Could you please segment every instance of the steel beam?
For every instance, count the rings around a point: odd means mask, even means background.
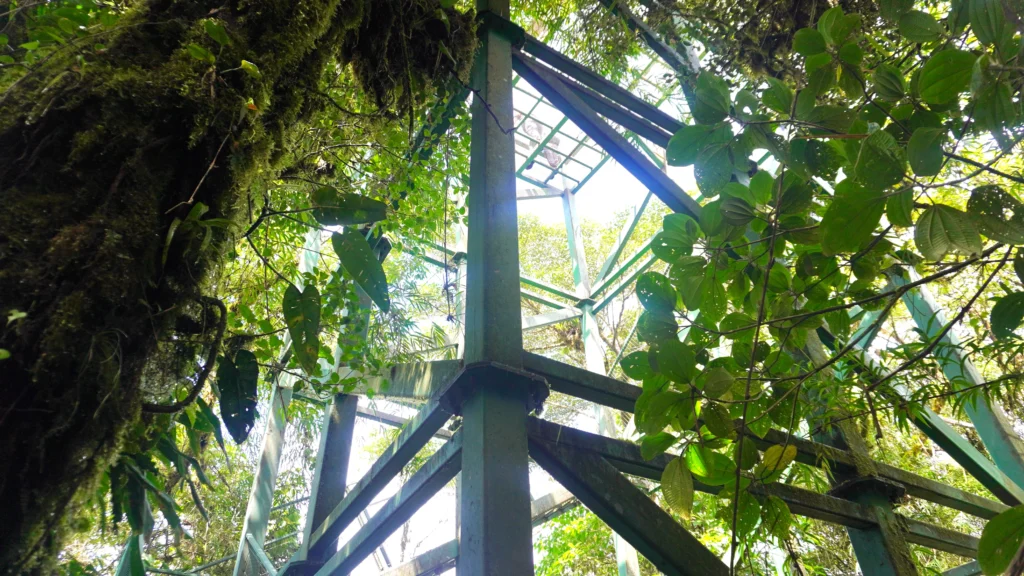
[[[563,79],[564,84],[569,87],[572,92],[599,114],[628,130],[653,142],[664,149],[673,134],[643,118],[636,115],[593,90],[571,80]]]
[[[250,551],[258,561],[262,567],[268,574],[270,576],[277,576],[277,571],[273,564],[259,543],[257,543],[252,533],[248,533],[246,536],[246,540]]]
[[[458,556],[458,540],[452,540],[421,554],[409,561],[382,573],[378,576],[432,576],[443,572],[455,566]]]
[[[596,112],[569,89],[555,73],[530,60],[527,56],[517,52],[512,56],[516,71],[582,130],[674,211],[687,213],[697,219],[700,209],[699,205],[691,198],[672,180],[658,169],[638,150],[602,119],[598,116]]]
[[[535,461],[573,494],[593,512],[655,565],[661,572],[670,576],[697,575],[727,575],[730,571],[713,553],[611,465],[599,456],[530,437],[530,454]]]
[[[615,298],[631,285],[633,285],[639,276],[648,270],[658,259],[652,255],[641,263],[627,276],[607,293],[594,307],[595,313],[604,309]]]
[[[1024,452],[1021,441],[1001,408],[992,404],[987,398],[981,397],[975,402],[964,402],[964,408],[997,467],[1018,486],[1024,486]],[[953,389],[980,385],[985,381],[973,364],[962,352],[960,340],[951,329],[942,339],[941,344],[932,354],[943,370]],[[936,338],[948,322],[944,313],[935,301],[926,286],[920,286],[905,293],[902,299],[918,327],[930,339]],[[888,275],[893,286],[902,286],[916,279],[915,273],[911,270],[908,278],[896,273]]]
[[[942,573],[942,576],[981,576],[983,572],[978,562],[976,560],[946,571]]]
[[[969,473],[1005,504],[1012,506],[1024,503],[1024,492],[1008,477],[1004,474],[984,455],[931,409],[926,406],[914,411],[909,415],[917,428],[946,452]],[[879,377],[889,373],[881,360],[869,350],[873,335],[867,335],[858,342],[855,350],[858,354],[858,360],[872,375]],[[877,322],[877,312],[866,312],[861,321],[861,329],[851,336],[851,341],[857,341],[862,331]],[[898,384],[891,387],[893,393],[904,400],[911,395],[905,386]]]
[[[676,456],[671,454],[663,454],[650,460],[642,458],[639,446],[633,443],[609,438],[534,418],[528,421],[529,438],[551,445],[557,444],[573,450],[598,456],[623,473],[658,481],[666,465]],[[785,501],[793,513],[845,526],[863,529],[878,525],[878,516],[868,507],[854,502],[780,483],[774,483],[752,489],[757,495],[778,497]],[[909,542],[973,558],[977,552],[977,538],[896,515],[895,521],[908,527],[906,537]],[[723,488],[695,482],[695,490],[715,495]]]
[[[461,465],[461,452],[462,444],[460,434],[456,435],[429,458],[423,465],[381,509],[336,553],[316,572],[316,576],[347,575],[378,547],[383,543],[390,534],[404,523],[428,500],[455,477]]]
[[[326,407],[321,429],[320,442],[306,516],[303,544],[290,562],[305,561],[319,563],[326,559],[326,554],[322,553],[318,556],[313,556],[308,553],[307,543],[311,541],[309,536],[343,500],[347,484],[349,459],[351,454],[354,426],[358,405],[358,397],[353,395],[337,394]]]
[[[327,553],[342,532],[386,485],[391,481],[445,423],[451,416],[441,408],[435,400],[424,406],[421,410],[361,479],[346,495],[344,499],[335,507],[309,536],[309,552],[311,556],[321,556]]]
[[[575,307],[567,307],[543,313],[526,318],[523,322],[523,331],[533,330],[579,317],[583,314],[581,310]]]
[[[357,415],[362,418],[377,422],[382,424],[399,428],[403,428],[409,424],[412,419],[359,406],[357,409]],[[442,427],[434,435],[435,438],[446,440],[450,439],[454,434],[448,430]]]
[[[519,277],[522,283],[544,291],[548,293],[565,299],[574,302],[579,299],[579,297],[561,288],[552,285],[543,281],[524,275]]]
[[[616,269],[603,275],[600,280],[596,281],[591,297],[595,299],[617,280],[628,271],[648,253],[653,242],[653,238],[645,242]],[[654,260],[649,258],[647,262],[648,267]],[[620,289],[624,284],[628,286],[628,283],[619,283]]]
[[[375,395],[386,398],[394,398],[424,400],[432,398],[435,393],[455,378],[461,370],[460,360],[434,360],[436,361],[420,362],[393,365],[380,375],[368,376],[343,368],[339,368],[339,374],[342,378],[359,377],[360,381],[350,393],[357,395],[365,395],[368,390],[373,390]]]
[[[511,43],[495,26],[484,25],[480,32],[480,41],[471,81],[475,94],[472,107],[466,306],[466,365],[484,362],[498,363],[515,369],[522,366],[522,327],[514,148]],[[488,381],[478,383],[459,406],[462,416],[463,464],[459,494],[460,549],[457,572],[476,576],[533,575],[533,560],[528,459],[525,426],[530,391],[524,383]],[[507,21],[510,9],[509,0],[476,0],[477,11]]]
[[[631,238],[636,227],[639,223],[647,207],[652,196],[652,192],[648,191],[643,200],[638,206],[633,206],[632,211],[619,235],[613,248],[606,259],[594,281],[595,284],[600,284],[611,272],[621,255],[622,251]],[[589,296],[594,297],[595,293]]]

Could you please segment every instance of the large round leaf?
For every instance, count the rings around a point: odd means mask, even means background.
[[[638,298],[645,309],[653,313],[666,315],[670,315],[675,308],[677,295],[668,278],[661,273],[653,272],[646,272],[637,279],[636,289]]]
[[[978,561],[985,575],[995,575],[1002,574],[1009,566],[1024,541],[1024,505],[1019,505],[1003,512],[990,520],[985,527],[978,545]]]
[[[700,191],[706,197],[712,197],[716,195],[730,182],[733,171],[733,166],[729,146],[725,144],[714,144],[701,151],[694,164],[694,176]]]
[[[728,86],[724,80],[710,72],[704,71],[697,77],[695,89],[696,100],[691,111],[694,120],[701,124],[713,124],[722,120],[728,115],[730,108],[730,94]]]
[[[905,82],[902,74],[898,68],[888,64],[881,64],[875,70],[872,76],[876,94],[881,98],[885,100],[896,101],[902,99],[905,94],[906,88]]]
[[[839,183],[835,189],[835,195],[824,216],[820,225],[822,237],[822,252],[826,255],[850,252],[855,252],[868,242],[879,223],[886,204],[883,192],[879,189],[862,187],[848,178]]]
[[[970,52],[950,48],[936,53],[927,61],[922,69],[918,83],[918,89],[920,96],[927,104],[944,104],[953,100],[969,86],[974,64],[976,57]]]
[[[854,168],[856,179],[868,188],[883,189],[899,183],[904,178],[906,160],[905,153],[903,149],[889,132],[882,130],[877,130],[865,139],[861,145]]]
[[[910,165],[916,175],[921,176],[932,176],[938,174],[942,166],[944,156],[942,146],[946,136],[946,129],[940,128],[921,127],[915,130],[909,140],[907,153]]]
[[[992,307],[990,319],[993,333],[997,338],[1008,338],[1013,336],[1015,331],[1024,320],[1024,292],[1016,292],[1003,297]]]
[[[822,53],[826,51],[827,47],[825,39],[819,31],[812,28],[805,28],[797,30],[793,37],[793,49],[800,54],[804,56],[810,56]]]
[[[666,160],[670,166],[687,166],[693,164],[702,150],[712,144],[728,142],[732,137],[732,133],[727,124],[711,125],[699,125],[685,125],[676,132],[670,140],[666,148]]]
[[[899,22],[899,30],[902,35],[912,42],[930,42],[939,39],[945,30],[930,14],[917,10],[911,10],[901,16]]]

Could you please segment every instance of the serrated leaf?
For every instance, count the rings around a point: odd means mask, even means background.
[[[1016,292],[1003,297],[992,307],[990,319],[993,333],[997,339],[1013,337],[1015,331],[1024,320],[1024,292]]]
[[[979,231],[990,239],[1007,244],[1018,245],[1024,245],[1024,204],[998,186],[992,185],[976,187],[972,192],[967,205],[967,213]]]
[[[939,260],[949,252],[955,250],[968,255],[980,253],[982,248],[980,235],[974,225],[965,213],[949,206],[939,204],[929,207],[919,218],[915,227],[915,244],[925,257],[932,260]]]
[[[976,56],[969,52],[956,49],[946,49],[932,55],[925,64],[921,70],[917,88],[920,97],[928,104],[944,104],[952,101],[969,86]]]
[[[679,457],[672,460],[666,466],[661,477],[662,494],[670,508],[686,520],[690,519],[693,505],[694,489],[693,478],[683,459]]]
[[[842,253],[855,252],[870,240],[879,223],[886,204],[883,192],[879,189],[865,188],[846,178],[835,187],[835,195],[824,215],[820,225],[822,252],[827,256]]]
[[[385,314],[390,311],[390,301],[387,280],[379,259],[373,252],[365,237],[355,229],[348,228],[342,233],[333,233],[332,238],[332,245],[345,271]]]
[[[910,165],[916,175],[921,176],[933,176],[938,174],[942,167],[944,155],[942,147],[946,137],[946,130],[942,128],[929,128],[925,127],[916,129],[913,133],[908,143],[907,154]]]
[[[1003,574],[1007,569],[1024,541],[1024,505],[1019,505],[1002,512],[988,522],[983,531],[978,546],[978,561],[985,575],[994,575]]]
[[[930,42],[939,39],[945,30],[930,14],[917,10],[910,10],[901,16],[899,22],[899,31],[906,38],[912,42]]]

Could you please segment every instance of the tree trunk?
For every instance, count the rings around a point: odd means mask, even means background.
[[[77,61],[75,49],[40,64],[0,98],[0,313],[16,320],[0,322],[0,346],[12,355],[0,363],[0,568],[14,574],[43,570],[59,549],[65,519],[119,453],[124,443],[143,436],[148,420],[139,418],[143,394],[161,379],[190,375],[198,352],[169,348],[166,342],[182,316],[206,317],[198,301],[211,273],[263,196],[259,186],[287,167],[289,146],[306,121],[326,104],[320,89],[324,69],[340,56],[353,63],[356,76],[377,102],[387,104],[396,91],[394,78],[380,78],[381,67],[398,70],[394,77],[424,79],[439,75],[436,43],[445,42],[452,54],[472,54],[472,19],[449,10],[448,17],[464,28],[450,31],[433,15],[440,9],[437,0],[270,0],[230,3],[210,1],[148,0],[122,19],[115,33],[105,36],[106,52]],[[218,229],[208,245],[195,232],[171,225],[201,202],[210,208],[204,218],[226,218],[238,224],[232,229]],[[231,42],[221,47],[205,30],[209,19],[225,27]],[[215,64],[190,55],[189,45],[200,45],[216,56]],[[258,65],[258,75],[237,70],[242,59]],[[395,46],[413,36],[431,48]],[[412,51],[415,56],[395,62],[395,55]]]

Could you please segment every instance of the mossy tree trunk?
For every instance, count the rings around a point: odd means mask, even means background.
[[[182,314],[194,314],[205,281],[233,236],[219,231],[199,259],[181,254],[192,239],[176,233],[165,261],[164,248],[172,224],[200,201],[211,208],[207,216],[242,222],[254,211],[261,195],[249,193],[285,168],[289,141],[325,103],[318,89],[325,67],[342,57],[355,60],[372,39],[383,13],[393,20],[414,5],[418,19],[439,9],[436,1],[286,0],[247,2],[149,0],[123,19],[103,56],[75,66],[73,54],[44,63],[5,94],[0,105],[0,313],[20,312],[25,316],[0,328],[0,346],[13,354],[0,365],[0,566],[12,573],[38,571],[59,550],[63,521],[85,490],[94,490],[102,472],[118,454],[128,431],[147,424],[139,415],[147,364]],[[210,19],[225,27],[231,42],[221,47],[205,30]],[[188,53],[192,43],[216,55],[215,65]],[[243,59],[258,65],[258,76],[237,69]],[[360,78],[377,97],[379,88]]]

